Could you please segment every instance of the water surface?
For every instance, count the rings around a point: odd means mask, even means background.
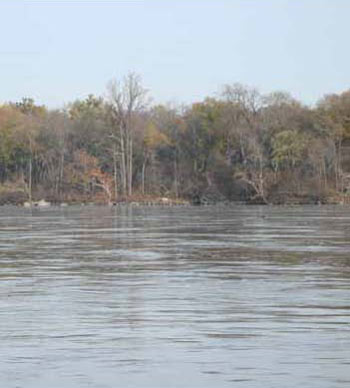
[[[132,208],[78,207],[39,209],[0,208],[0,386],[5,388],[170,387],[344,388],[350,386],[350,208],[346,207],[231,207],[176,208]]]

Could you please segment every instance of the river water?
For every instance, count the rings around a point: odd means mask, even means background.
[[[165,387],[334,388],[350,386],[350,207],[255,207],[251,206],[165,208],[122,207],[118,208],[73,206],[68,208],[22,209],[11,207],[0,209],[0,387],[8,388]]]

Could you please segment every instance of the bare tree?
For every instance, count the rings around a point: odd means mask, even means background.
[[[227,133],[227,145],[230,149],[230,144],[235,138],[239,146],[241,157],[243,164],[246,164],[247,160],[248,137],[258,129],[257,121],[263,102],[262,97],[257,89],[248,87],[237,83],[231,85],[225,85],[222,92],[222,96],[226,104],[225,110]],[[230,151],[228,148],[227,152],[229,155]]]
[[[124,195],[132,195],[133,181],[133,139],[136,116],[145,110],[148,102],[147,95],[147,91],[142,85],[140,76],[134,73],[130,73],[120,81],[114,80],[110,81],[107,87],[111,106],[111,111],[113,119],[113,125],[112,134],[119,148],[121,184]]]

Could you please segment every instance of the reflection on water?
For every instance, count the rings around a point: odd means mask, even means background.
[[[7,388],[116,387],[288,387],[336,388],[350,386],[350,209],[345,207],[243,207],[173,208],[134,208],[72,207],[61,209],[29,209],[4,208],[0,210],[0,385]]]

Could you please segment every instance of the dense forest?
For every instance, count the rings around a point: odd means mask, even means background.
[[[51,110],[36,104],[32,98],[24,98],[19,102],[11,102],[0,105],[0,203],[20,203],[42,198],[52,201],[85,201],[112,202],[165,197],[199,202],[224,201],[244,201],[252,203],[318,203],[346,201],[350,190],[350,160],[347,146],[350,142],[350,91],[325,96],[313,107],[307,107],[283,91],[262,95],[255,89],[238,84],[226,85],[215,98],[208,98],[188,106],[152,105],[149,95],[138,75],[131,73],[121,80],[109,82],[105,98],[90,95],[84,100],[75,101],[60,110]]]

